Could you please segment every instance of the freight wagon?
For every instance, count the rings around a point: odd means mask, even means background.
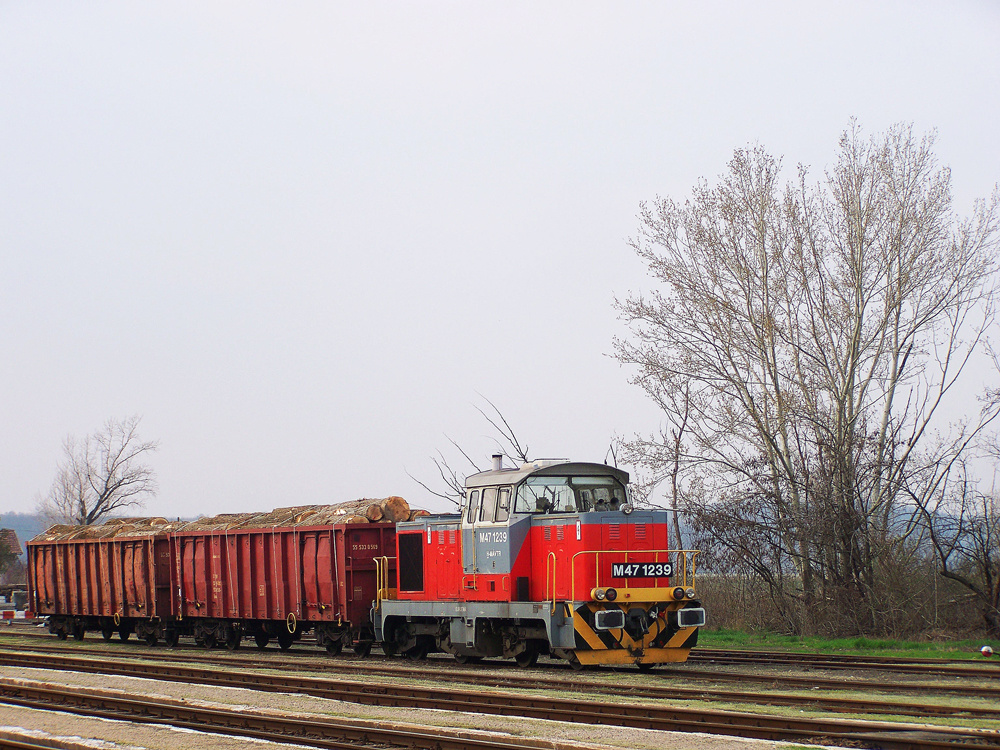
[[[312,631],[329,652],[339,652],[347,644],[360,653],[368,653],[375,637],[369,611],[376,596],[376,558],[387,560],[389,574],[395,575],[395,525],[391,523],[315,523],[328,509],[324,505],[244,518],[236,524],[224,518],[172,524],[151,519],[132,519],[96,527],[55,527],[28,543],[29,601],[39,616],[47,616],[49,629],[61,639],[71,635],[81,640],[87,631],[98,631],[108,640],[116,633],[124,641],[134,632],[151,646],[161,641],[173,646],[181,635],[188,635],[207,648],[221,643],[235,650],[247,636],[263,649],[273,638],[285,650],[304,633]]]

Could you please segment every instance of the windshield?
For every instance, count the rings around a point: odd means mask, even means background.
[[[626,500],[626,488],[614,477],[547,477],[530,477],[518,487],[515,511],[521,513],[542,513],[592,511],[616,511]]]

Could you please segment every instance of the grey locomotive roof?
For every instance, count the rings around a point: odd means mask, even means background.
[[[529,476],[610,476],[616,478],[624,484],[629,484],[629,475],[626,471],[603,464],[576,462],[550,462],[541,461],[522,464],[521,467],[482,472],[467,477],[465,483],[468,488],[496,485],[518,484]]]

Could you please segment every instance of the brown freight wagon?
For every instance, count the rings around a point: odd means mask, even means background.
[[[175,628],[208,648],[219,642],[236,649],[244,636],[252,636],[261,649],[273,638],[285,650],[306,631],[314,630],[318,643],[332,653],[339,653],[345,644],[353,647],[356,653],[367,654],[375,640],[370,611],[377,592],[376,558],[389,558],[390,577],[395,575],[395,523],[309,524],[309,513],[303,513],[305,524],[285,523],[280,526],[256,527],[189,528],[170,533],[170,558],[173,564]]]
[[[27,571],[29,606],[39,616],[47,616],[49,630],[63,640],[70,634],[81,640],[87,630],[99,631],[107,641],[116,633],[125,641],[134,631],[153,645],[161,619],[172,619],[170,550],[168,536],[164,530],[146,524],[137,528],[134,524],[113,524],[99,527],[54,527],[27,543]]]

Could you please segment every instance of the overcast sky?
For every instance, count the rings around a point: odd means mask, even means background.
[[[0,3],[0,511],[31,511],[51,482],[65,436],[91,433],[110,417],[142,414],[142,436],[161,441],[153,460],[161,491],[145,511],[174,517],[401,494],[417,506],[440,508],[406,473],[434,482],[431,457],[454,437],[485,465],[493,446],[477,407],[496,402],[535,455],[603,461],[612,436],[657,430],[658,414],[611,356],[613,337],[624,333],[613,299],[651,286],[628,245],[640,203],[659,194],[683,198],[698,178],[720,175],[733,149],[754,141],[818,173],[833,160],[838,136],[854,115],[869,133],[901,120],[938,132],[937,153],[953,170],[956,204],[964,212],[1000,178],[1000,3],[917,3],[447,3],[199,3]]]

